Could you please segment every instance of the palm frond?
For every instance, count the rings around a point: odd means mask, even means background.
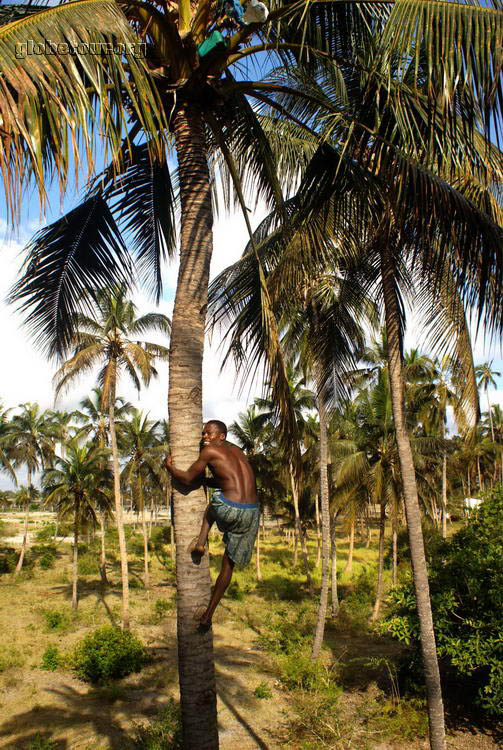
[[[114,159],[120,160],[122,130],[132,110],[146,131],[152,134],[154,145],[159,152],[158,123],[163,121],[162,108],[139,51],[139,40],[134,34],[118,3],[107,0],[78,0],[53,7],[45,8],[0,27],[0,104],[1,138],[0,164],[11,214],[17,216],[22,188],[28,179],[34,176],[43,194],[46,175],[58,174],[61,188],[65,187],[71,163],[81,140],[84,146],[90,171],[93,167],[91,153],[93,138],[99,133],[105,137]],[[31,46],[44,50],[46,54],[34,54]],[[118,39],[123,46],[118,51]]]
[[[140,145],[133,145],[125,164],[125,170],[111,187],[106,190],[106,197],[122,231],[131,236],[134,254],[137,260],[140,278],[157,303],[162,295],[162,266],[167,257],[173,257],[176,249],[176,221],[175,216],[178,199],[168,166],[165,160],[158,162],[152,160],[149,145],[144,143]]]
[[[9,299],[24,314],[25,322],[37,346],[41,347],[49,356],[61,356],[71,346],[75,329],[75,315],[83,305],[92,311],[92,301],[97,302],[96,290],[105,287],[112,287],[118,283],[129,283],[131,276],[131,264],[117,226],[109,209],[101,196],[97,194],[89,197],[79,206],[60,219],[37,233],[26,249],[27,256],[23,266],[24,274],[11,290]]]

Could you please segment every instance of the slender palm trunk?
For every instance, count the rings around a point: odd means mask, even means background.
[[[112,464],[114,484],[114,491],[116,522],[118,534],[121,569],[122,591],[122,626],[123,630],[129,630],[130,625],[129,606],[129,584],[127,551],[123,519],[123,510],[120,489],[120,470],[115,425],[115,416],[114,412],[115,400],[115,382],[110,389],[109,416],[109,423],[112,458]]]
[[[385,508],[385,504],[381,502],[380,515],[379,538],[378,569],[376,593],[376,597],[373,610],[371,617],[372,622],[376,620],[379,614],[382,599],[383,587],[384,550],[385,532],[385,523],[386,517]]]
[[[444,450],[442,468],[442,537],[446,539],[447,533],[447,456]]]
[[[21,549],[19,557],[14,574],[14,578],[19,574],[22,568],[26,551],[27,546],[28,530],[29,516],[30,510],[30,494],[29,492],[25,510],[25,514],[23,536],[23,540]],[[32,475],[31,470],[28,470],[28,488],[31,489],[32,479]]]
[[[319,655],[323,641],[328,604],[330,540],[330,521],[328,487],[328,474],[327,470],[328,454],[328,445],[325,407],[322,397],[318,394],[319,417],[320,427],[320,488],[321,510],[322,552],[322,571],[320,601],[318,609],[318,614],[311,657],[316,660]]]
[[[332,608],[332,618],[336,618],[338,614],[340,605],[339,606],[337,576],[337,557],[336,534],[336,514],[334,514],[331,530],[331,586]]]
[[[343,573],[347,574],[350,576],[352,575],[353,561],[354,546],[355,528],[355,519],[353,515],[351,522],[350,532],[349,539],[348,558],[346,564],[344,568]]]
[[[486,392],[488,408],[488,412],[489,416],[492,440],[493,444],[495,439],[494,433],[494,430],[492,414],[490,401],[488,389],[486,387]]]
[[[209,271],[212,249],[212,215],[211,192],[203,122],[200,110],[194,102],[182,103],[175,114],[173,126],[178,160],[181,209],[180,264],[172,323],[168,398],[169,410],[170,439],[174,464],[185,469],[198,457],[202,422],[202,369]],[[184,749],[215,750],[218,746],[218,738],[212,630],[198,632],[198,624],[194,618],[198,608],[209,603],[210,587],[208,555],[204,555],[197,566],[186,550],[192,538],[198,535],[207,502],[203,489],[192,490],[174,481],[177,601],[178,662]]]
[[[319,508],[319,497],[317,493],[315,495],[315,511],[316,529],[317,545],[317,549],[316,568],[318,568],[320,564],[321,560],[321,546],[322,548],[321,539],[320,519]]]
[[[261,532],[259,527],[256,539],[256,571],[257,581],[262,582],[262,577],[260,565],[260,536]]]
[[[100,513],[99,518],[101,538],[101,553],[100,572],[101,580],[104,585],[108,584],[107,573],[106,568],[107,564],[106,555],[106,544],[105,535],[106,531],[105,522],[105,517],[104,513]]]
[[[309,589],[311,594],[314,594],[314,590],[309,567],[308,555],[305,538],[302,527],[299,510],[298,493],[298,489],[297,482],[295,478],[292,465],[290,465],[290,477],[295,517],[296,545],[295,549],[294,564],[296,563],[297,554],[297,543],[300,542],[303,558],[304,570]]]
[[[76,498],[74,522],[74,536],[73,551],[72,582],[72,609],[77,612],[78,604],[78,553],[79,531],[79,520],[80,505],[79,498]]]
[[[420,629],[420,638],[427,694],[430,745],[433,750],[445,750],[445,735],[444,712],[429,589],[429,586],[414,466],[410,441],[406,426],[400,326],[400,315],[396,287],[396,276],[394,262],[386,247],[381,246],[381,268],[385,314],[388,355],[388,362],[393,414],[402,479],[414,584]]]
[[[143,489],[143,485],[140,474],[138,477],[138,489],[140,505],[141,521],[144,545],[144,582],[145,588],[149,589],[149,556],[148,547],[149,535],[148,537],[145,517],[144,496]]]
[[[482,492],[483,488],[482,487],[482,481],[480,463],[480,458],[481,457],[477,456],[477,467],[479,486],[479,492]]]
[[[399,521],[398,516],[398,510],[395,505],[393,509],[392,528],[392,585],[395,586],[397,585],[397,578],[398,556],[398,525]]]

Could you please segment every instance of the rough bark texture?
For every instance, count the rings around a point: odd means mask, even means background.
[[[312,659],[317,659],[319,655],[323,641],[327,611],[329,582],[330,527],[327,463],[328,459],[328,446],[326,416],[324,405],[321,397],[319,395],[320,449],[320,489],[321,511],[322,557],[322,571],[320,600],[312,652]]]
[[[336,618],[339,611],[338,589],[337,580],[337,557],[336,534],[336,514],[334,514],[331,530],[331,585],[332,607],[332,617]]]
[[[105,533],[105,521],[104,514],[100,513],[99,517],[101,536],[101,553],[100,574],[103,585],[108,583],[106,567],[107,563],[106,558]]]
[[[209,272],[212,249],[212,212],[210,183],[203,124],[200,112],[194,103],[181,104],[174,117],[174,133],[178,160],[181,209],[180,264],[172,323],[168,398],[169,408],[170,440],[174,465],[186,470],[198,456],[202,425],[202,369]],[[209,556],[204,554],[199,565],[193,563],[187,548],[191,540],[198,535],[206,504],[203,488],[192,490],[173,481],[175,525],[177,594],[178,661],[184,748],[188,750],[206,750],[218,748],[218,739],[212,629],[200,633],[195,617],[199,608],[207,606],[210,596]]]
[[[116,522],[118,534],[121,569],[122,591],[122,626],[123,630],[129,630],[130,625],[129,610],[129,584],[127,551],[123,520],[123,512],[120,488],[120,470],[115,425],[115,416],[114,412],[115,398],[115,383],[110,392],[109,415],[109,425],[112,456],[112,462],[114,485],[114,493]]]
[[[79,530],[79,502],[77,501],[75,509],[74,526],[73,562],[72,593],[72,609],[76,611],[78,607],[78,552]]]
[[[262,582],[262,577],[260,563],[260,537],[261,531],[259,527],[257,534],[256,541],[256,571],[257,581]]]
[[[384,550],[385,530],[385,521],[386,517],[385,512],[385,504],[381,502],[380,517],[379,542],[378,565],[378,569],[376,593],[376,597],[373,610],[371,617],[372,622],[376,620],[379,614],[381,604],[383,587]]]
[[[399,308],[395,284],[395,269],[393,260],[386,248],[381,247],[381,267],[388,352],[388,361],[393,413],[402,479],[414,584],[420,629],[420,638],[427,693],[430,745],[433,750],[445,750],[445,729],[443,703],[432,615],[428,579],[414,466],[410,442],[406,427]]]
[[[355,530],[355,520],[353,516],[351,523],[349,539],[348,558],[346,564],[344,568],[343,573],[347,574],[350,576],[352,575],[353,563],[354,544]]]
[[[319,497],[317,493],[315,496],[315,512],[316,528],[317,546],[317,550],[316,567],[318,568],[320,564],[321,560],[321,546],[322,548],[321,539],[320,517],[319,510]]]
[[[29,517],[30,509],[30,502],[28,499],[25,510],[25,515],[23,535],[23,540],[21,549],[18,561],[16,567],[14,575],[15,578],[19,574],[22,568],[27,546],[28,528]]]
[[[141,515],[141,519],[144,547],[144,582],[145,588],[149,589],[149,562],[148,545],[149,537],[145,520],[145,512],[144,501],[143,484],[140,475],[138,478],[138,487]]]
[[[297,482],[294,475],[293,467],[290,464],[290,477],[293,501],[295,516],[295,530],[296,534],[295,539],[296,543],[294,557],[294,566],[297,561],[297,541],[300,541],[303,559],[304,569],[310,593],[314,596],[314,590],[309,567],[307,548],[300,518],[298,496],[298,489]]]

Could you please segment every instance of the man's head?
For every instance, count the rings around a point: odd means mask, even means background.
[[[204,425],[202,433],[202,441],[204,446],[213,445],[218,445],[226,440],[227,430],[226,424],[218,420],[210,420]]]

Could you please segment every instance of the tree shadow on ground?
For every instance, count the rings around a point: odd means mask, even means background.
[[[36,738],[37,734],[49,739],[54,743],[55,750],[65,750],[83,742],[108,740],[110,750],[129,750],[134,747],[134,724],[155,716],[168,700],[168,691],[173,689],[177,682],[176,661],[166,659],[166,652],[173,650],[173,641],[169,647],[150,649],[151,661],[146,671],[133,677],[134,683],[116,681],[107,686],[86,688],[84,684],[65,676],[63,683],[56,687],[43,690],[51,696],[45,705],[42,701],[28,710],[13,715],[0,726],[0,738],[13,738],[11,742],[2,746],[9,750],[25,750]],[[133,727],[129,720],[133,714]],[[70,734],[70,739],[60,736]]]

